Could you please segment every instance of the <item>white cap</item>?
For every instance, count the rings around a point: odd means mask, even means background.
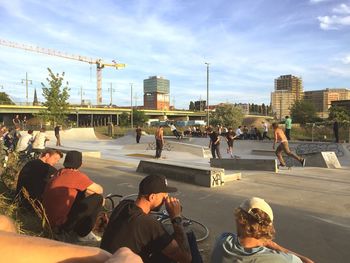
[[[240,208],[242,209],[249,214],[252,214],[252,209],[257,208],[261,210],[266,213],[269,217],[272,222],[273,220],[273,212],[269,204],[263,199],[257,197],[253,197],[249,199],[247,199],[241,203]]]

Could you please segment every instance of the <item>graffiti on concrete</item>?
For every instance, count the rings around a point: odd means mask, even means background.
[[[335,152],[336,156],[339,157],[345,156],[344,155],[343,149],[341,144],[333,143],[305,143],[301,144],[296,145],[296,153],[299,155],[306,155],[311,153],[326,152]]]
[[[338,158],[344,156],[344,153],[343,148],[341,144],[333,143],[317,142],[313,142],[315,143],[292,143],[290,149],[298,155],[307,158],[308,153],[309,154],[323,152],[334,152]],[[301,166],[300,162],[296,161],[296,160],[289,156],[284,156],[285,161],[287,166]]]
[[[211,175],[212,177],[212,186],[219,186],[224,185],[224,181],[222,177],[222,172],[215,172]]]
[[[170,151],[171,151],[175,148],[169,143],[165,143],[163,146],[163,150]],[[150,143],[149,142],[147,147],[146,150],[156,150],[156,143],[154,142]]]

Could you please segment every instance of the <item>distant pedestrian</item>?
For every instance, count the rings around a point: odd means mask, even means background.
[[[181,136],[177,130],[177,129],[173,122],[169,124],[169,126],[174,136],[176,136],[177,139],[180,139],[181,137]]]
[[[27,126],[27,118],[25,115],[23,118],[22,125],[22,129],[25,130],[26,130]]]
[[[227,133],[226,134],[226,139],[228,146],[227,151],[228,155],[229,153],[232,159],[234,157],[233,154],[233,142],[236,137],[237,137],[234,133],[232,128],[229,128]]]
[[[54,129],[56,140],[56,146],[63,146],[61,145],[60,136],[60,125],[57,125]]]
[[[164,143],[163,128],[163,126],[159,126],[156,131],[155,135],[156,145],[156,153],[155,157],[156,159],[161,158],[161,155]]]
[[[262,139],[263,140],[266,138],[270,140],[272,139],[267,135],[268,133],[268,126],[266,122],[262,121],[263,132]]]
[[[15,115],[15,116],[12,121],[14,126],[16,127],[21,125],[21,121],[19,117],[19,115]]]
[[[24,134],[20,137],[16,147],[16,152],[21,153],[25,152],[30,153],[32,148],[32,143],[34,139],[33,136],[33,130],[28,130],[27,134]]]
[[[138,127],[137,125],[136,132],[136,142],[139,143],[140,141],[140,139],[142,134],[142,130],[139,125]]]
[[[304,168],[305,164],[305,159],[301,157],[290,151],[287,138],[286,137],[282,129],[278,127],[278,123],[273,123],[272,125],[274,132],[274,136],[273,149],[275,149],[275,144],[279,142],[280,143],[277,148],[275,152],[276,155],[280,163],[279,167],[280,166],[284,167],[286,164],[282,156],[282,152],[284,152],[289,156],[293,158],[301,163]]]
[[[243,132],[241,128],[243,126],[238,126],[238,127],[235,132],[235,133],[237,137],[237,139],[243,139],[243,136],[244,138]]]
[[[212,157],[214,158],[219,157],[217,158],[221,159],[220,146],[220,136],[211,128],[209,128],[208,133],[210,139],[209,146],[210,150],[211,148]]]
[[[32,147],[33,151],[33,152],[40,153],[44,151],[46,146],[46,142],[50,140],[49,139],[46,133],[45,134],[46,130],[45,128],[41,128],[39,132],[35,135]]]
[[[291,139],[290,135],[292,126],[292,121],[290,117],[289,116],[285,116],[285,134],[288,140],[292,140]]]
[[[335,138],[335,142],[338,143],[339,143],[339,125],[337,120],[335,120],[333,124],[333,130]]]

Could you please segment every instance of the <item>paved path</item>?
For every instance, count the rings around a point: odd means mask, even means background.
[[[266,172],[244,172],[242,180],[226,184],[222,187],[211,189],[191,185],[179,182],[169,181],[174,185],[180,190],[176,195],[181,199],[184,209],[184,214],[205,223],[211,231],[210,238],[199,245],[205,251],[204,255],[206,259],[210,253],[210,249],[217,235],[224,231],[234,231],[233,210],[244,199],[253,196],[258,196],[267,200],[271,205],[275,214],[275,224],[277,231],[277,241],[287,247],[311,257],[317,262],[346,262],[350,255],[349,245],[350,237],[350,182],[347,170],[327,170],[319,168],[296,168],[291,171],[286,171],[278,174]],[[137,192],[139,182],[144,176],[134,173],[136,166],[129,163],[94,159],[87,159],[84,163],[84,171],[104,186],[106,193],[112,192],[125,195]]]
[[[224,186],[210,189],[169,180],[171,184],[176,186],[180,190],[176,194],[182,202],[184,209],[184,214],[200,221],[207,225],[211,231],[210,236],[207,240],[200,244],[200,248],[204,249],[205,262],[208,262],[208,256],[216,237],[223,231],[234,231],[233,211],[243,199],[253,196],[260,196],[269,202],[274,210],[277,235],[276,239],[280,244],[307,256],[318,262],[329,262],[346,263],[350,257],[349,245],[350,241],[350,185],[349,166],[342,169],[305,168],[294,168],[290,171],[282,171],[277,174],[270,172],[242,171],[242,180],[228,183]],[[95,180],[103,185],[106,193],[132,194],[137,192],[139,182],[144,176],[134,172],[141,157],[131,157],[126,155],[131,153],[123,150],[123,145],[134,143],[134,139],[130,137],[112,141],[86,141],[62,142],[71,148],[100,150],[104,159],[85,159],[83,169],[88,174]],[[189,154],[170,152],[164,152],[168,159],[173,158],[188,163],[195,163],[209,166],[208,159],[195,157]],[[207,139],[191,140],[192,143],[207,145]],[[151,138],[142,138],[141,140],[151,140]],[[270,147],[266,141],[266,147]]]

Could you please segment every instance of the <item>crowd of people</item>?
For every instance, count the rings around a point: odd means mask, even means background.
[[[148,175],[139,182],[137,200],[123,200],[112,211],[102,237],[93,231],[104,204],[103,187],[81,171],[83,160],[82,153],[78,151],[67,151],[62,168],[57,168],[58,163],[63,156],[61,150],[45,148],[45,143],[48,139],[44,128],[33,137],[31,129],[24,135],[19,136],[13,149],[40,151],[39,159],[29,160],[19,172],[16,191],[20,205],[30,210],[34,204],[28,200],[42,204],[50,226],[57,241],[17,234],[13,223],[9,218],[0,215],[0,249],[1,259],[7,262],[20,261],[21,257],[30,255],[28,262],[96,262],[120,263],[131,262],[162,262],[199,263],[203,261],[196,242],[195,234],[190,230],[185,230],[182,221],[182,208],[181,201],[172,195],[179,189],[169,186],[165,176],[157,175]],[[311,259],[291,251],[273,242],[275,236],[274,217],[271,206],[260,198],[254,197],[243,201],[235,211],[236,233],[231,232],[220,235],[213,247],[210,262],[216,263],[237,262],[270,262],[313,263]],[[233,156],[233,140],[244,138],[244,130],[239,134],[240,127],[234,132],[232,128],[219,130],[208,126],[206,132],[210,140],[209,146],[214,157],[221,158],[219,147],[222,136],[226,139],[229,153]],[[290,152],[287,138],[277,124],[273,124],[274,134],[274,143],[280,143],[275,151],[283,166],[282,150],[305,164],[304,160]],[[164,206],[170,216],[173,235],[169,233],[162,223],[152,216],[152,211],[158,211]],[[159,126],[155,134],[157,148],[156,157],[160,158],[164,142],[163,127]],[[85,242],[100,242],[100,248],[85,247],[68,244],[68,243]],[[6,127],[1,127],[1,137],[3,141],[8,131]],[[17,125],[13,134],[21,129]],[[170,127],[175,136],[174,127]],[[16,251],[15,255],[7,251]]]

